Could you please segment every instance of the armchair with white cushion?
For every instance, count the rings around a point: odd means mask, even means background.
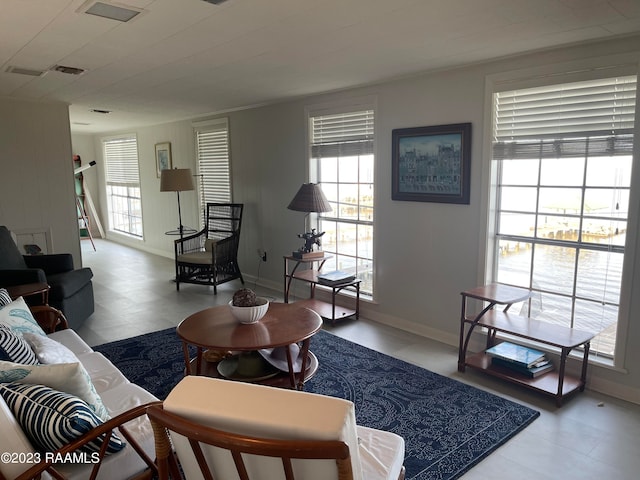
[[[311,393],[199,376],[186,376],[172,391],[162,405],[153,406],[146,410],[155,432],[156,452],[160,480],[183,478],[189,479],[202,478],[255,480],[296,479],[305,480],[404,480],[404,439],[396,434],[356,425],[354,404],[350,401]]]

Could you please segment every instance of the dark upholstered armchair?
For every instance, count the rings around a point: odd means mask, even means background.
[[[50,287],[49,296],[49,304],[55,308],[61,310],[67,319],[70,327],[76,329],[94,312],[94,300],[92,282],[93,273],[90,268],[84,268],[74,269],[72,254],[35,255],[31,256],[21,254],[9,230],[4,226],[0,226],[0,287],[4,287],[32,283],[47,283]]]
[[[218,285],[238,278],[244,284],[237,258],[243,210],[243,204],[233,203],[207,203],[205,227],[199,232],[174,241],[174,245],[177,291],[182,283],[192,283],[213,286],[216,295]]]

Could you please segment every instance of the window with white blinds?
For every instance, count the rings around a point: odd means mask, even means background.
[[[633,132],[635,109],[636,75],[612,78],[495,93],[494,115],[494,158],[530,158],[535,154],[549,159],[558,156],[581,156],[585,150],[587,140],[590,154],[630,154],[633,143]]]
[[[493,160],[497,175],[496,191],[495,242],[489,242],[495,262],[494,281],[533,289],[536,294],[526,307],[527,313],[546,321],[596,333],[591,349],[595,354],[612,358],[615,353],[630,195],[636,96],[636,76],[624,76],[494,93],[493,116]]]
[[[326,233],[322,238],[322,249],[333,257],[325,263],[325,270],[338,269],[356,274],[362,281],[360,290],[363,294],[374,296],[374,264],[373,247],[374,225],[374,110],[360,110],[344,113],[310,116],[311,170],[314,174],[310,180],[319,184],[332,207],[332,211],[318,214],[318,230]]]
[[[107,204],[109,216],[109,226],[110,230],[142,238],[143,234],[143,228],[137,145],[137,140],[135,136],[126,136],[128,137],[115,138],[103,140],[103,150],[105,169]]]
[[[374,124],[374,112],[370,110],[358,112],[318,116],[311,119],[312,137],[312,157],[330,157],[373,154]]]
[[[104,149],[106,172],[106,181],[112,184],[129,185],[139,185],[139,176],[137,146],[137,141],[135,137],[104,140]]]
[[[196,128],[196,144],[198,164],[201,211],[206,212],[206,204],[212,202],[223,203],[232,202],[231,176],[230,171],[229,136],[228,122],[224,121]]]

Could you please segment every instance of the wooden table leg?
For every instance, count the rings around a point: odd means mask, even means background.
[[[191,361],[189,351],[189,347],[188,343],[183,341],[182,343],[183,345],[183,353],[185,364],[185,373],[186,375],[190,375],[192,374],[191,369]]]
[[[298,382],[296,388],[301,391],[304,390],[304,386],[305,378],[307,367],[310,363],[309,358],[310,337],[302,342],[302,346],[300,351],[300,355],[302,355],[301,372],[300,370]]]
[[[590,349],[590,342],[584,342],[586,343],[583,345],[584,351],[581,374],[581,382],[580,391],[585,391],[588,362],[588,358]]]
[[[563,391],[564,379],[566,368],[566,362],[570,349],[566,348],[562,348],[561,351],[560,363],[558,377],[558,388],[556,396],[556,404],[559,408],[562,404],[563,398]]]

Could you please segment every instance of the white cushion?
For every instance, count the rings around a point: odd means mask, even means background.
[[[165,409],[196,422],[236,433],[282,439],[342,440],[349,446],[355,480],[364,479],[360,464],[354,407],[353,403],[345,400],[309,393],[197,376],[187,376],[175,387],[164,402]],[[309,480],[329,480],[336,477],[335,461],[317,460],[299,460],[294,462],[294,469],[300,477]],[[278,478],[282,471],[281,462],[263,457],[252,457],[247,462],[248,468],[261,474],[261,478]],[[211,447],[207,452],[216,463],[216,473],[219,478],[235,478],[235,467],[227,453]],[[185,471],[192,472],[196,467],[190,454],[190,449],[179,435],[171,435]]]
[[[359,440],[359,445],[360,459],[363,471],[363,475],[365,479],[380,479],[397,480],[400,472],[404,463],[405,442],[402,437],[392,432],[384,431],[362,426],[357,426],[357,433]]]
[[[23,338],[29,345],[37,357],[38,361],[44,364],[71,363],[78,362],[78,357],[65,346],[51,338],[31,333],[24,333]]]
[[[99,418],[104,421],[109,420],[109,415],[88,374],[80,362],[74,363],[43,365],[27,365],[4,361],[0,361],[0,382],[13,382],[44,385],[56,390],[68,393],[85,401]]]
[[[108,390],[102,394],[103,401],[113,417],[136,406],[159,400],[154,396],[134,383],[127,382]],[[105,458],[101,466],[98,480],[108,480],[130,478],[144,470],[146,466],[128,442],[126,447],[121,451]],[[151,459],[155,459],[155,448],[152,428],[147,416],[143,415],[125,424],[128,431],[139,444]],[[55,466],[68,480],[86,480],[88,476],[88,469],[91,465],[67,463]]]
[[[52,339],[60,343],[72,351],[76,356],[84,353],[93,352],[92,348],[72,329],[64,329],[66,330],[57,331],[47,335],[47,337]]]
[[[205,264],[211,265],[213,262],[213,260],[211,252],[205,252],[197,252],[182,254],[177,257],[177,261],[180,263],[187,263],[200,265]]]
[[[98,352],[88,352],[90,353],[80,354],[78,358],[89,375],[96,390],[102,398],[104,392],[125,383],[130,383],[128,379],[103,355]]]
[[[103,480],[126,479],[131,478],[143,472],[147,467],[145,463],[140,458],[131,445],[128,442],[124,449],[119,452],[109,455],[104,459],[101,465],[97,480]],[[74,463],[68,462],[55,465],[57,470],[63,475],[65,479],[72,480],[88,480],[92,465],[84,463]],[[152,427],[145,415],[134,421],[146,421],[147,429],[138,429],[138,432],[133,435],[135,439],[141,447],[152,460],[155,458],[155,447]],[[131,426],[129,422],[126,426]]]
[[[102,395],[105,405],[112,416],[115,416],[141,404],[158,401],[159,399],[141,387],[133,383],[128,382],[105,391]]]
[[[0,309],[0,323],[7,325],[14,332],[22,334],[28,332],[45,336],[47,335],[34,318],[30,310],[21,296],[8,305],[5,306]]]

